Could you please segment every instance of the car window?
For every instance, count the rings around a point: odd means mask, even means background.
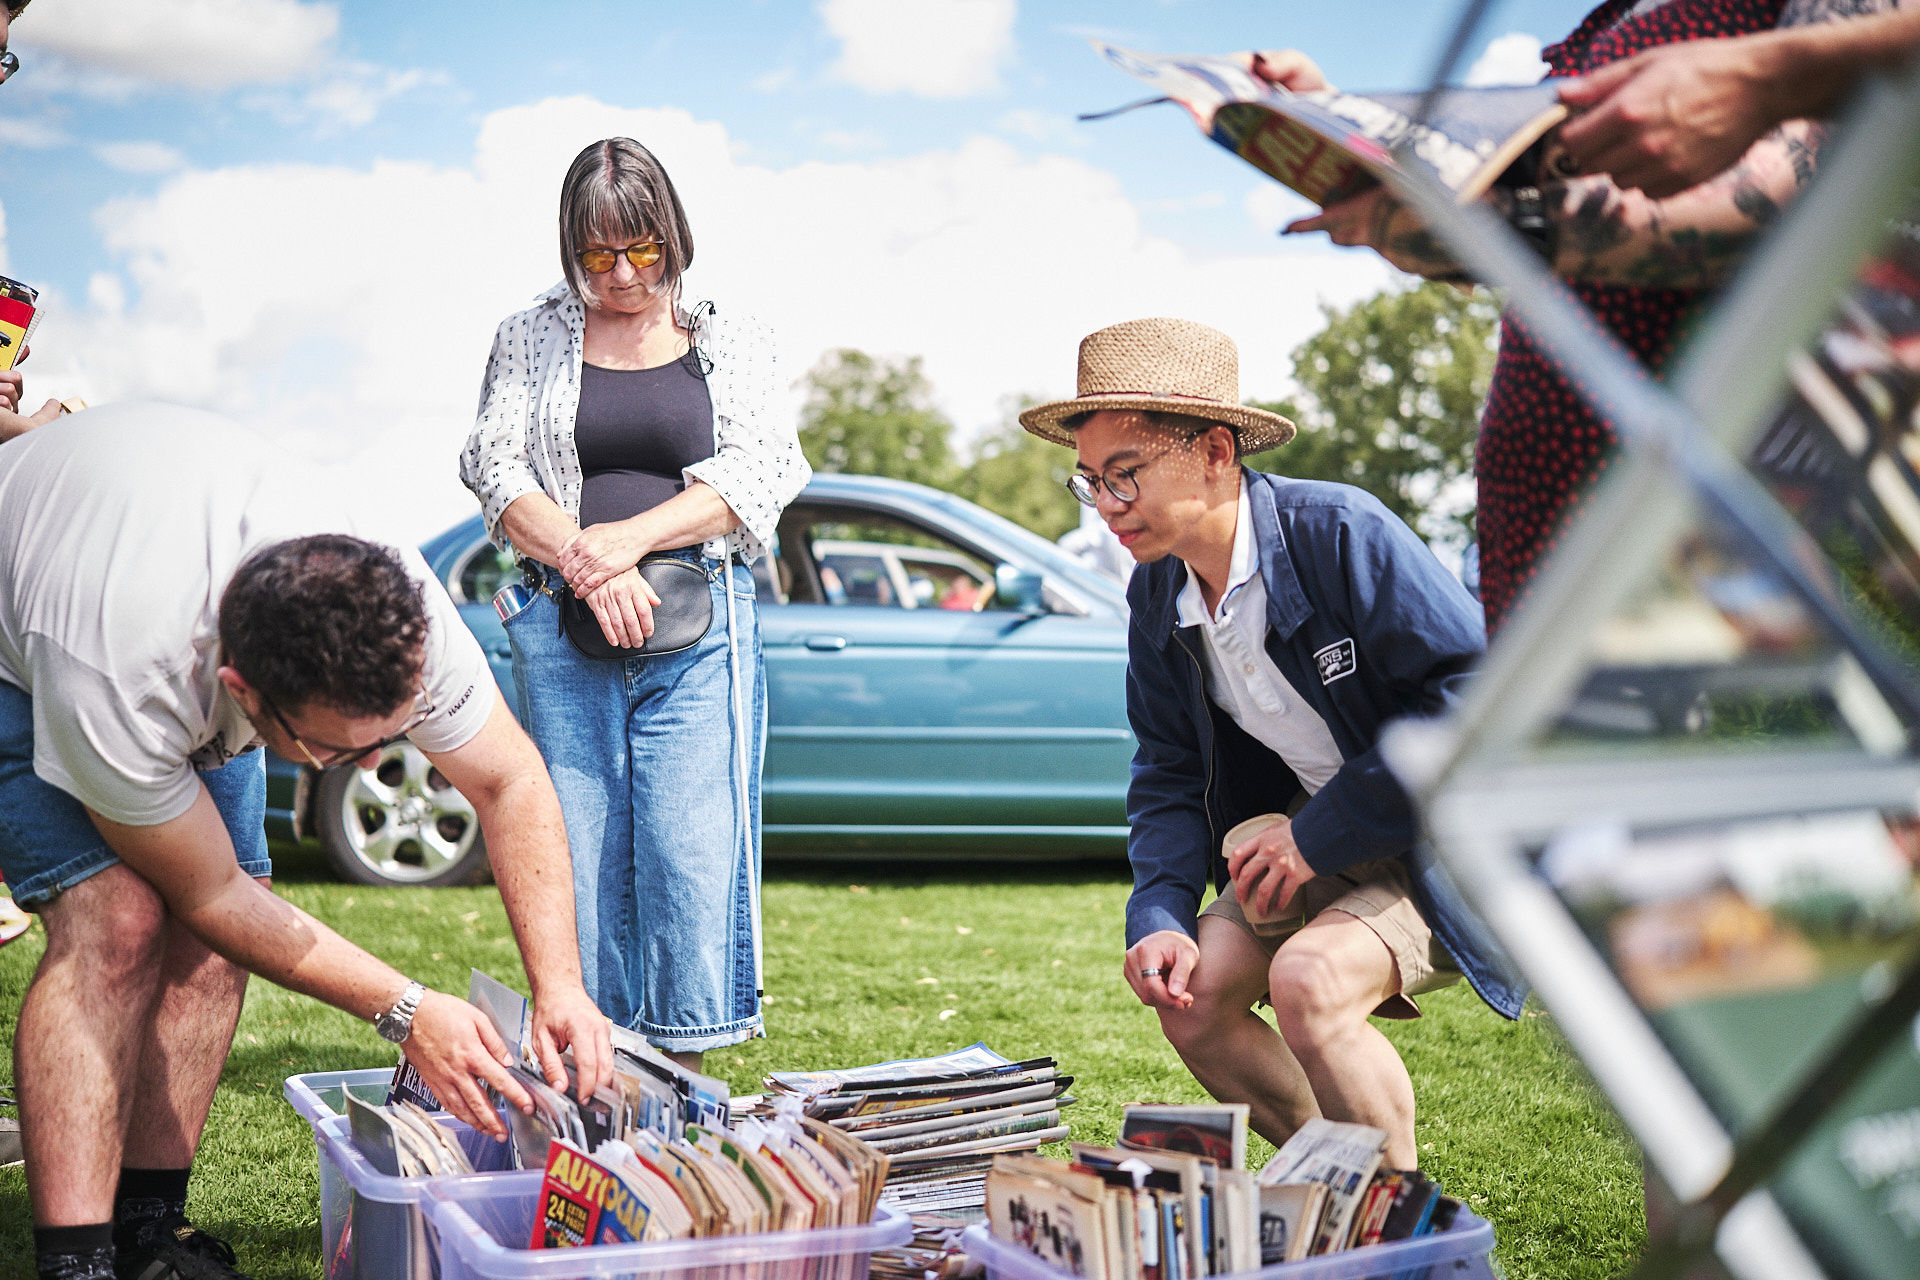
[[[802,602],[854,607],[916,608],[975,611],[994,608],[994,564],[929,529],[864,509],[809,505],[790,509],[782,525],[783,565],[790,580],[790,599]],[[794,554],[804,547],[804,558]]]
[[[482,542],[458,563],[451,577],[450,590],[457,603],[488,603],[503,584],[520,579],[521,573],[512,555],[495,547],[491,543]]]

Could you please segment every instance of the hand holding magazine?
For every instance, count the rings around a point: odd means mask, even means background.
[[[1348,93],[1333,88],[1299,93],[1266,82],[1233,57],[1145,54],[1096,40],[1093,47],[1112,65],[1155,87],[1162,96],[1135,105],[1169,102],[1182,106],[1211,140],[1322,207],[1340,203],[1383,181],[1410,174],[1440,183],[1464,203],[1478,199],[1495,184],[1530,187],[1567,164],[1551,133],[1567,115],[1554,80],[1527,86],[1448,88],[1436,100],[1428,124],[1415,124],[1423,94],[1411,93]]]

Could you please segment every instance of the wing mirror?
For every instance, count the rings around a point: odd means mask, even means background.
[[[1048,611],[1044,600],[1044,579],[1043,575],[1010,563],[1002,563],[995,570],[996,599],[1029,618],[1045,615]]]

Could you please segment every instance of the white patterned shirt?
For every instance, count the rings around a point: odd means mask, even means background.
[[[1208,697],[1231,717],[1240,728],[1273,751],[1292,769],[1307,794],[1314,795],[1341,767],[1345,761],[1324,720],[1286,678],[1265,650],[1264,639],[1268,628],[1267,597],[1254,544],[1249,494],[1242,480],[1228,582],[1212,615],[1208,612],[1197,575],[1188,567],[1186,584],[1178,598],[1179,624],[1200,629]]]
[[[509,504],[528,493],[543,492],[577,522],[584,479],[573,434],[579,400],[586,308],[563,281],[540,295],[535,306],[508,317],[498,328],[481,393],[477,421],[461,454],[461,480],[479,499],[490,538],[503,549],[512,549],[499,521]],[[792,422],[776,418],[777,360],[771,330],[757,319],[703,302],[679,309],[678,318],[711,366],[706,379],[714,417],[715,455],[683,469],[685,480],[710,484],[740,521],[740,529],[704,545],[707,554],[719,557],[733,550],[751,561],[771,548],[779,515],[812,477]]]

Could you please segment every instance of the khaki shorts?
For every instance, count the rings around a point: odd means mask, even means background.
[[[1286,940],[1325,910],[1338,910],[1359,919],[1381,938],[1391,954],[1400,977],[1400,992],[1380,1004],[1372,1013],[1383,1018],[1407,1019],[1420,1017],[1418,1006],[1410,997],[1456,983],[1462,976],[1412,900],[1410,881],[1404,863],[1396,857],[1360,863],[1337,873],[1317,876],[1301,885],[1291,905],[1299,909],[1281,920],[1255,925],[1248,921],[1230,885],[1200,913],[1229,920],[1247,932],[1272,957]],[[1229,850],[1254,834],[1237,826],[1224,843]]]

